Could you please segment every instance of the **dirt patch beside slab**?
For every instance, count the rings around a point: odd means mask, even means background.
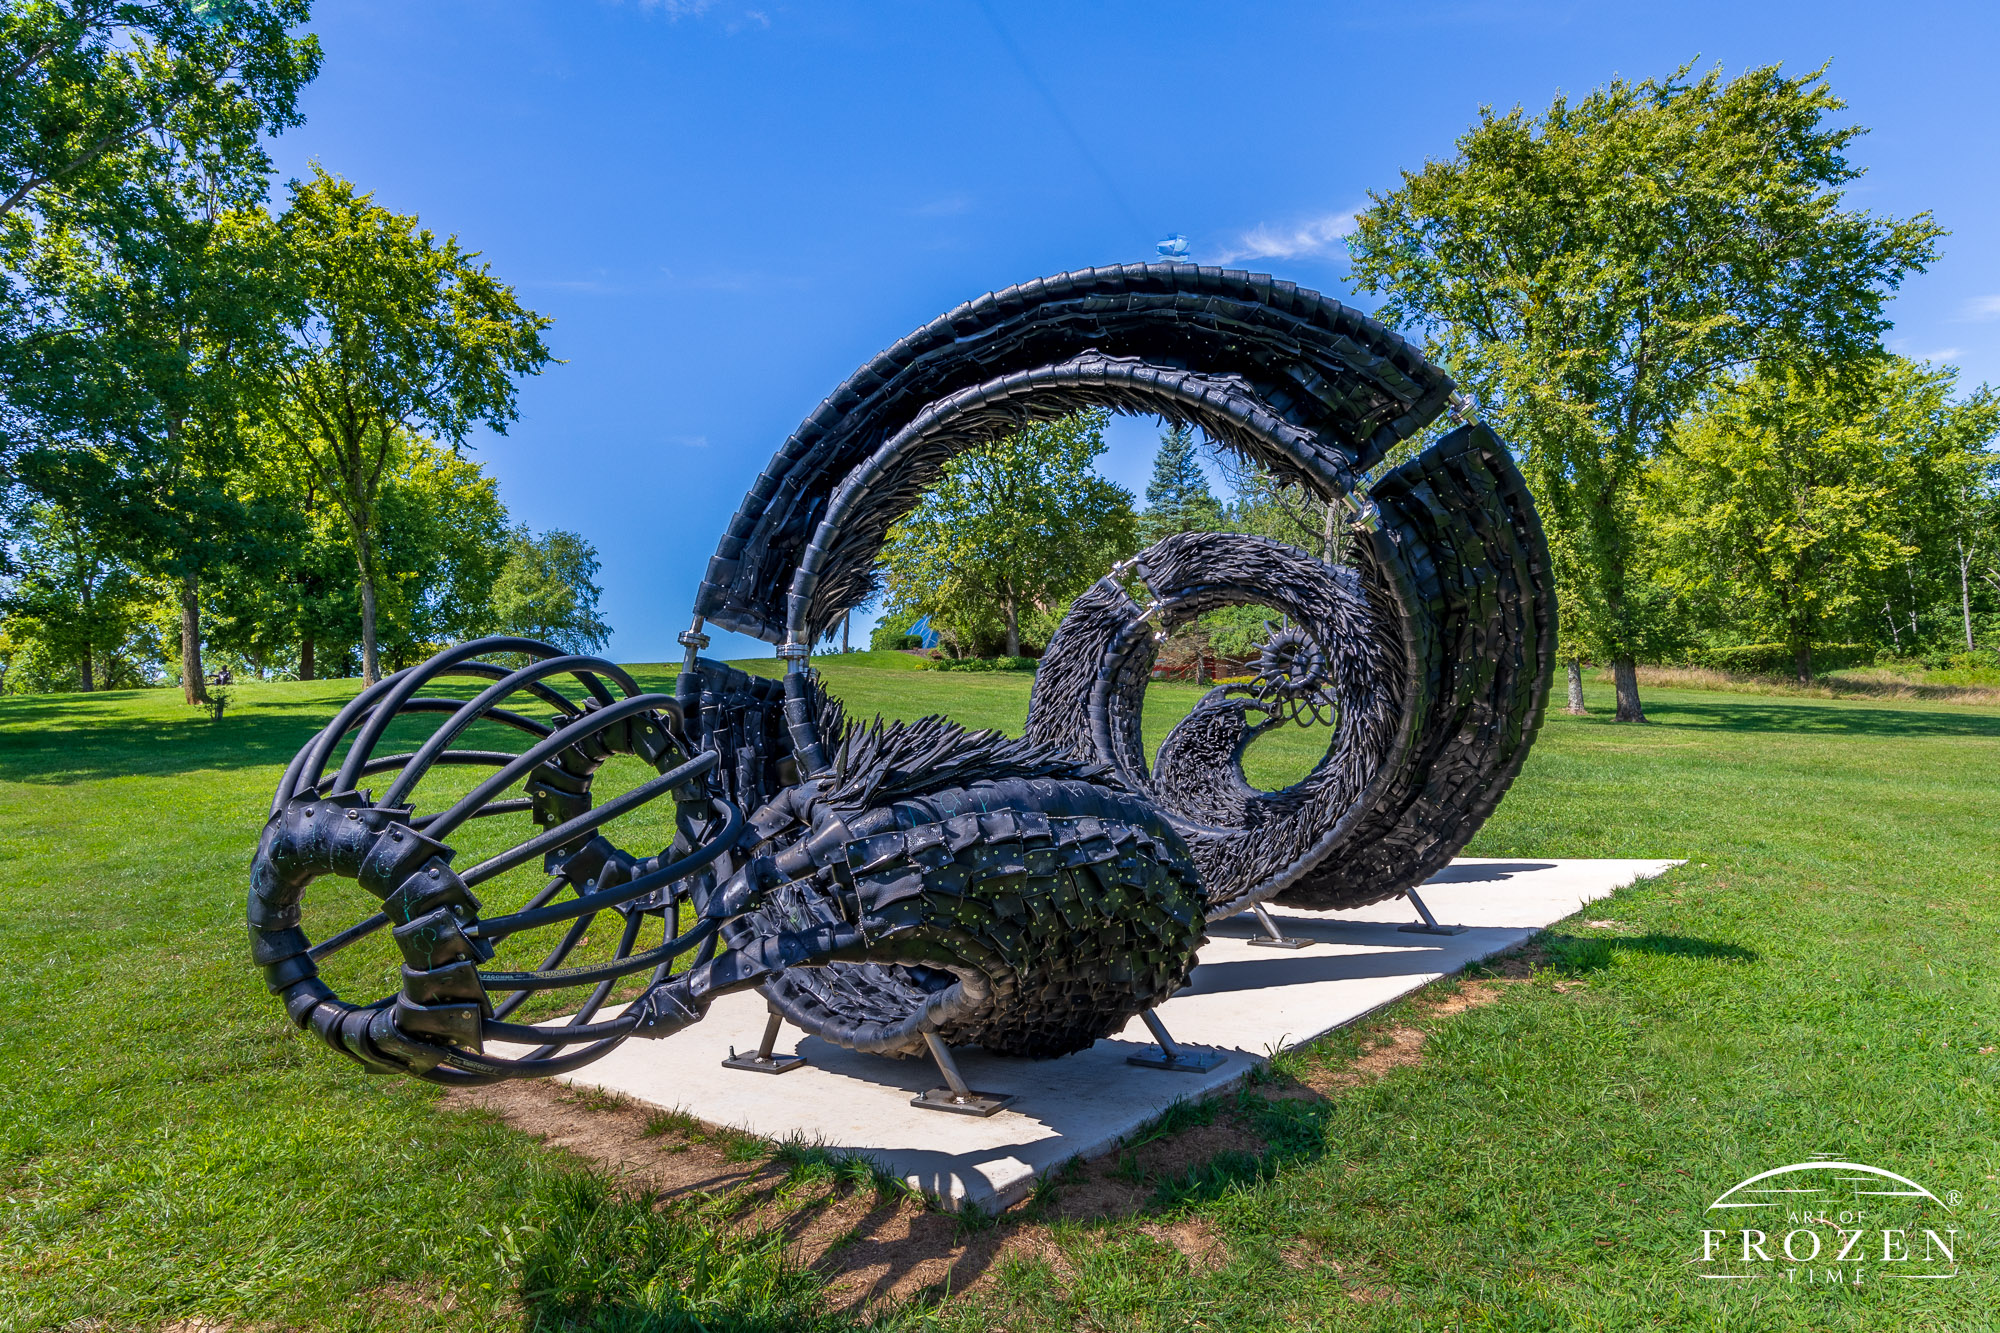
[[[1039,1186],[1030,1198],[996,1218],[944,1213],[909,1191],[866,1183],[866,1175],[831,1164],[839,1157],[780,1152],[767,1143],[598,1092],[551,1083],[525,1082],[448,1093],[446,1107],[489,1114],[609,1173],[625,1187],[658,1195],[663,1207],[696,1195],[724,1202],[737,1226],[783,1233],[792,1259],[823,1274],[832,1308],[845,1313],[981,1290],[1007,1261],[1040,1263],[1060,1285],[1074,1273],[1052,1228],[1060,1222],[1115,1225],[1132,1218],[1139,1233],[1177,1253],[1196,1272],[1214,1271],[1229,1261],[1228,1242],[1200,1218],[1147,1215],[1163,1183],[1181,1181],[1230,1154],[1261,1158],[1269,1148],[1229,1095],[1176,1114],[1099,1159],[1074,1160]],[[1413,996],[1412,1021],[1374,1029],[1360,1055],[1344,1064],[1315,1066],[1299,1079],[1269,1082],[1250,1095],[1277,1101],[1328,1098],[1422,1062],[1426,1024],[1495,1002],[1546,962],[1534,943],[1480,965],[1478,974]],[[1297,1248],[1287,1263],[1339,1268],[1333,1257]],[[1394,1298],[1389,1289],[1357,1288],[1359,1302]]]
[[[653,1110],[598,1092],[582,1092],[552,1081],[520,1081],[448,1092],[442,1101],[447,1108],[482,1111],[496,1116],[511,1127],[540,1138],[548,1146],[576,1154],[638,1190],[655,1191],[668,1200],[692,1192],[711,1193],[774,1177],[776,1173],[758,1161],[729,1160],[728,1137],[698,1141],[686,1134],[647,1133],[656,1118]]]

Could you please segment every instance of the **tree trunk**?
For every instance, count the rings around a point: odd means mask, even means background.
[[[211,701],[206,689],[201,650],[201,634],[197,578],[191,572],[182,576],[180,592],[181,634],[181,664],[185,702],[189,704],[207,704]]]
[[[1323,528],[1323,560],[1330,565],[1338,564],[1338,545],[1337,500],[1330,499],[1326,501]]]
[[[841,651],[843,655],[849,652],[851,611],[843,614],[841,633]]]
[[[1616,697],[1615,720],[1619,722],[1646,722],[1638,692],[1635,659],[1629,656],[1616,658],[1612,663]]]
[[[1016,602],[1009,596],[1004,603],[1006,626],[1005,651],[1007,656],[1017,658],[1020,654],[1020,642]]]
[[[356,545],[362,634],[362,672],[364,685],[373,685],[381,679],[376,632],[377,602],[375,585],[366,540],[357,535]]]
[[[306,681],[314,679],[315,661],[315,640],[312,634],[308,633],[301,636],[298,676],[299,680]]]
[[[1567,713],[1574,715],[1586,715],[1587,711],[1584,698],[1582,673],[1580,659],[1573,657],[1566,661],[1567,687]]]
[[[1962,539],[1958,543],[1960,559],[1961,587],[1961,601],[1966,649],[1970,652],[1976,651],[1969,602],[1969,565],[1971,557],[1967,552]]]
[[[1795,677],[1798,684],[1805,686],[1811,685],[1813,680],[1811,647],[1809,640],[1801,640],[1794,644]]]
[[[81,583],[80,598],[86,625],[93,619],[93,577],[89,570],[82,568],[83,557],[79,550],[78,561],[81,572],[80,579]],[[91,692],[96,688],[93,667],[93,645],[87,641],[82,646],[79,683],[82,692]]]

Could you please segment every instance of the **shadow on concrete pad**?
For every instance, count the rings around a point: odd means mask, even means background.
[[[1519,861],[1503,862],[1497,861],[1485,863],[1456,863],[1445,867],[1425,881],[1425,885],[1474,883],[1505,880],[1516,875],[1555,869],[1557,863],[1541,861]]]
[[[1379,946],[1366,952],[1329,953],[1309,951],[1249,959],[1197,963],[1189,985],[1176,995],[1198,995],[1336,981],[1451,973],[1476,959],[1517,945],[1536,932],[1519,927],[1468,927],[1462,934],[1450,937],[1413,935],[1398,932],[1395,926],[1376,923],[1300,923],[1290,918],[1284,923],[1289,934],[1322,942],[1359,943],[1357,927],[1366,925],[1383,937]]]

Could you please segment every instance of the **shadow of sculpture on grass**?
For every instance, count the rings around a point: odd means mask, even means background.
[[[1547,968],[1572,975],[1605,970],[1613,965],[1620,954],[1641,954],[1656,957],[1679,958],[1727,964],[1754,963],[1761,957],[1755,951],[1736,944],[1669,934],[1651,932],[1635,935],[1584,936],[1556,933],[1544,934],[1535,945]]]

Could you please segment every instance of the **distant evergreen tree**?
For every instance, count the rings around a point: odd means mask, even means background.
[[[1207,479],[1199,463],[1194,433],[1190,426],[1180,425],[1162,434],[1151,481],[1146,490],[1147,509],[1141,518],[1142,538],[1148,545],[1177,532],[1219,530],[1223,525],[1223,508],[1209,490]]]

